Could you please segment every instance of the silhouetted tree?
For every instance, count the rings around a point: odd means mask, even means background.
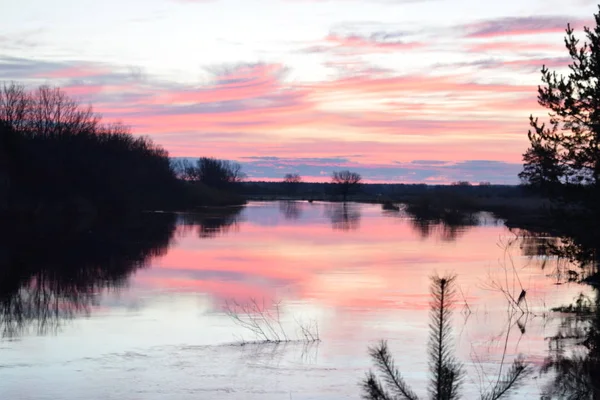
[[[575,37],[573,29],[568,25],[566,31],[565,44],[572,62],[569,66],[569,73],[565,76],[552,72],[545,66],[541,69],[543,86],[538,87],[538,103],[548,109],[550,118],[548,124],[540,122],[537,118],[530,116],[531,129],[528,134],[531,146],[524,155],[525,167],[520,177],[525,184],[540,188],[561,186],[570,190],[561,192],[567,195],[575,188],[587,191],[591,189],[596,195],[600,181],[600,12],[595,15],[596,28],[584,28],[587,39],[583,44]]]
[[[537,192],[548,195],[553,200],[548,230],[563,238],[563,245],[554,249],[556,255],[563,256],[583,264],[595,264],[597,274],[600,230],[600,142],[600,11],[595,16],[595,28],[584,27],[586,40],[581,43],[571,26],[567,24],[565,44],[571,60],[567,74],[560,75],[543,66],[541,70],[543,85],[538,87],[538,103],[549,111],[549,119],[546,123],[530,115],[530,128],[528,136],[531,145],[523,156],[524,168],[519,176],[525,186]]]
[[[178,160],[172,160],[171,164],[174,171],[177,177],[182,180],[192,182],[199,181],[199,170],[196,165],[197,164],[187,159],[180,159]]]
[[[452,275],[441,278],[437,276],[432,277],[430,289],[432,298],[430,305],[430,333],[428,349],[431,378],[429,388],[429,392],[431,400],[450,400],[459,398],[463,370],[461,365],[453,354],[451,331],[452,324],[451,320],[453,307],[455,302],[455,282],[456,276]],[[362,398],[372,400],[387,400],[398,399],[417,400],[418,396],[408,385],[397,368],[386,342],[383,341],[378,345],[369,349],[369,353],[379,373],[369,372],[362,382]],[[481,400],[497,400],[509,393],[510,389],[515,387],[528,370],[521,358],[517,358],[504,376],[500,376],[490,391],[481,394]]]
[[[220,160],[213,158],[203,157],[197,160],[197,166],[196,164],[198,181],[210,187],[221,189],[231,187],[231,185],[243,181],[245,175],[242,171],[242,166],[238,163],[225,160]]]
[[[190,182],[198,182],[214,188],[222,189],[227,188],[236,183],[242,182],[245,177],[240,164],[226,160],[221,160],[213,158],[203,157],[198,159],[195,163],[187,159],[173,160],[171,164],[174,171],[179,179]]]
[[[301,177],[299,174],[295,173],[289,173],[284,176],[283,182],[285,186],[288,193],[294,193],[296,192],[299,185],[302,181]]]
[[[26,118],[31,106],[30,96],[25,90],[25,86],[14,83],[4,83],[0,91],[0,120],[5,122],[10,127],[17,131],[23,131],[27,125],[28,118]]]
[[[471,186],[471,183],[468,181],[458,181],[451,184],[454,186]]]
[[[302,180],[300,175],[296,173],[289,173],[284,176],[284,183],[300,183]]]
[[[357,189],[360,185],[362,178],[360,174],[346,170],[340,171],[334,171],[332,174],[332,182],[335,186],[337,190],[343,197],[344,203],[346,200],[348,195]]]
[[[57,87],[41,86],[31,94],[29,101],[29,106],[27,118],[27,127],[29,131],[37,135],[54,135],[69,134],[73,135],[82,134],[88,134],[96,131],[100,120],[100,117],[94,113],[91,106],[83,107],[78,104]],[[118,129],[116,133],[124,133],[122,130]]]

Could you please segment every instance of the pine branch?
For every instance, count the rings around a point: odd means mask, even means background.
[[[370,371],[362,383],[362,387],[363,393],[361,397],[366,400],[393,400],[393,397],[383,388],[375,375]]]
[[[528,370],[527,366],[522,359],[519,358],[514,361],[509,371],[505,374],[503,378],[498,381],[490,393],[482,395],[481,400],[495,400],[499,399],[506,394],[511,389],[515,388],[519,382],[519,380],[526,376]]]
[[[417,395],[410,389],[402,377],[399,371],[395,366],[392,356],[390,355],[386,341],[382,341],[379,345],[369,348],[369,353],[379,371],[382,375],[382,378],[388,390],[393,393],[393,397],[390,397],[377,380],[374,374],[371,371],[363,383],[363,398],[368,399],[393,399],[414,400],[418,399]]]

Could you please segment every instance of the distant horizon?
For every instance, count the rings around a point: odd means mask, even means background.
[[[315,178],[330,174],[333,169],[352,169],[369,181],[443,183],[464,180],[516,185],[522,156],[528,147],[528,116],[548,117],[536,101],[541,65],[563,72],[570,61],[562,38],[569,22],[580,36],[584,25],[594,25],[595,0],[532,0],[491,3],[456,0],[146,0],[91,2],[24,0],[16,7],[5,7],[0,34],[0,80],[21,82],[29,87],[45,84],[56,85],[83,104],[92,104],[107,122],[122,121],[137,135],[147,135],[174,157],[208,156],[239,161],[252,179],[276,179],[291,171]]]
[[[408,182],[401,182],[361,180],[361,184],[368,185],[411,185],[440,186],[452,186],[460,181],[445,183]],[[270,178],[262,179],[247,178],[242,182],[249,183],[283,183],[283,178]],[[482,181],[484,182],[469,182],[471,186],[487,186],[488,184],[491,186],[519,186],[519,184],[507,184]],[[320,179],[322,180],[302,180],[301,183],[314,184],[331,184],[330,180]],[[317,179],[317,177],[306,177],[309,178],[313,178]]]
[[[462,163],[436,163],[428,164],[427,160],[419,160],[405,165],[397,164],[365,167],[359,164],[342,163],[334,164],[335,159],[328,159],[329,163],[316,159],[293,163],[289,161],[273,157],[266,157],[258,160],[241,160],[227,159],[239,163],[242,167],[242,171],[248,176],[245,180],[252,181],[278,182],[284,178],[285,174],[296,173],[300,175],[303,182],[318,183],[330,182],[332,171],[347,170],[361,174],[364,183],[387,184],[411,184],[448,185],[461,181],[467,181],[475,185],[481,182],[487,182],[498,185],[519,185],[518,173],[522,170],[522,164],[507,165],[499,164],[505,168],[499,168],[497,163],[481,160],[473,160]],[[211,157],[207,155],[196,157],[169,157],[175,160],[185,160],[194,161],[201,157]],[[398,178],[372,178],[383,175],[395,176]],[[415,180],[409,180],[412,174]],[[402,174],[409,176],[403,179]]]

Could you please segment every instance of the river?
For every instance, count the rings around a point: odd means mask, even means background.
[[[146,220],[167,219],[161,227],[149,229],[144,225],[102,235],[102,240],[82,242],[79,238],[60,248],[42,249],[26,243],[10,253],[9,262],[28,262],[29,276],[14,278],[15,284],[3,286],[0,352],[0,399],[360,399],[360,382],[374,366],[367,349],[385,339],[404,379],[420,397],[426,397],[431,375],[428,362],[431,276],[456,274],[451,340],[455,356],[463,366],[462,397],[471,399],[490,389],[520,356],[530,372],[506,398],[539,398],[553,376],[539,371],[549,355],[549,338],[557,334],[565,317],[550,308],[569,303],[588,287],[576,284],[559,284],[552,261],[535,255],[531,245],[490,215],[478,214],[469,223],[452,225],[420,221],[401,211],[383,211],[380,205],[294,202],[252,202],[242,209],[204,214],[148,215]],[[272,313],[275,335],[290,342],[273,343],[244,326],[258,311]],[[517,299],[524,289],[527,294],[516,309],[510,298]]]

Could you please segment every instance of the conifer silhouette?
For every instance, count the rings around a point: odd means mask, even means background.
[[[435,276],[431,277],[431,285],[430,289],[432,298],[430,305],[430,333],[428,349],[431,378],[429,389],[429,395],[431,400],[451,400],[459,398],[463,371],[462,365],[454,355],[454,347],[452,343],[452,309],[455,302],[455,274],[443,277]],[[375,365],[377,372],[369,371],[361,383],[362,397],[368,400],[415,400],[419,398],[407,384],[396,366],[392,356],[389,351],[386,341],[382,341],[376,346],[369,348],[369,353]],[[518,358],[504,375],[500,377],[490,391],[481,394],[481,400],[496,400],[506,395],[526,373],[527,367],[522,359]]]

